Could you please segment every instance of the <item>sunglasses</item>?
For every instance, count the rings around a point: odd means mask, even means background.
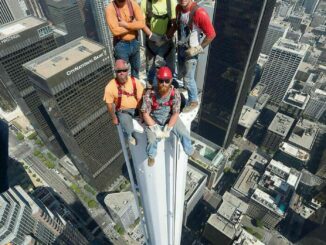
[[[127,72],[129,70],[127,69],[123,69],[119,70],[115,70],[116,73]]]
[[[170,83],[170,79],[158,79],[158,82],[161,83],[166,83],[166,84]]]

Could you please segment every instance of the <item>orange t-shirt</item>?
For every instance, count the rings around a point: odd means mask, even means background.
[[[136,39],[138,30],[140,30],[145,27],[145,21],[144,16],[139,5],[133,0],[130,0],[131,3],[133,8],[134,14],[135,19],[131,22],[130,23],[131,16],[130,18],[130,13],[127,2],[126,2],[122,8],[119,8],[121,16],[121,18],[127,22],[128,22],[128,28],[120,27],[116,11],[114,7],[112,2],[108,5],[105,11],[106,13],[106,20],[109,27],[113,35],[114,36],[118,36],[122,39],[126,41],[130,41]]]
[[[137,108],[138,103],[141,99],[143,94],[144,89],[143,85],[139,82],[139,80],[135,78],[137,93],[137,101],[135,97],[136,96],[132,96],[122,95],[121,100],[121,109],[132,109]],[[103,100],[108,104],[112,103],[116,104],[118,99],[118,88],[114,78],[107,85],[105,88],[105,91]],[[133,94],[133,87],[131,77],[130,78],[129,76],[127,82],[123,85],[120,88],[128,93]]]

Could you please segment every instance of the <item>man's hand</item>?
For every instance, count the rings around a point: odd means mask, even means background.
[[[191,47],[185,51],[186,57],[191,57],[195,56],[204,52],[202,47],[203,46],[199,45],[195,47]]]
[[[167,124],[166,124],[163,131],[163,137],[166,138],[170,137],[170,132],[171,132],[173,128],[168,126]]]
[[[163,45],[165,41],[162,40],[162,36],[156,34],[152,32],[150,36],[149,35],[149,40],[153,42],[159,47]]]
[[[119,123],[119,121],[116,115],[115,114],[112,118],[112,122],[114,125],[118,125]]]
[[[160,139],[163,138],[163,133],[159,125],[157,124],[153,124],[155,125],[149,126],[149,128],[155,135],[155,137]]]
[[[128,28],[128,24],[125,20],[121,19],[118,23],[119,26],[121,27]]]

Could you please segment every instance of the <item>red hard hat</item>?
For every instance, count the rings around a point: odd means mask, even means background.
[[[168,67],[164,66],[160,68],[159,69],[157,72],[157,79],[164,80],[168,79],[172,79],[172,73],[170,69]]]

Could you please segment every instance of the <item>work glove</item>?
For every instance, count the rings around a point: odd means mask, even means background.
[[[185,52],[186,56],[187,57],[191,57],[195,56],[204,52],[204,51],[201,45],[199,45],[197,46],[188,48]]]
[[[155,135],[155,137],[161,139],[159,138],[163,138],[163,133],[159,125],[157,124],[153,124],[155,125],[149,126],[149,128]]]
[[[170,132],[172,131],[173,127],[169,127],[168,125],[165,125],[163,132],[163,137],[166,138],[170,137]]]

